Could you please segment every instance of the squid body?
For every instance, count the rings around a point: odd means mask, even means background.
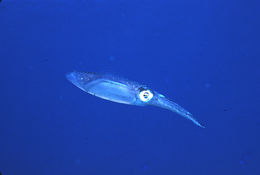
[[[104,99],[115,102],[120,103],[132,105],[143,106],[150,105],[159,107],[167,109],[177,113],[182,116],[190,120],[194,123],[200,127],[204,128],[189,112],[177,104],[172,101],[168,100],[165,96],[157,92],[150,89],[146,86],[135,82],[109,75],[100,74],[96,73],[80,72],[71,72],[66,75],[66,78],[72,83],[79,88],[88,93],[101,98]]]

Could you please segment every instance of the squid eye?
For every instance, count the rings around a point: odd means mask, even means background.
[[[153,96],[153,93],[149,90],[144,90],[140,92],[139,95],[140,100],[144,102],[147,102],[151,100]]]

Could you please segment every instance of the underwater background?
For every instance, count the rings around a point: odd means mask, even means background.
[[[217,1],[167,0],[159,1],[149,0],[6,0],[0,0],[0,71],[1,75],[0,94],[0,174],[7,175],[159,175],[260,175],[260,170],[260,34],[260,0],[221,0]],[[142,83],[163,94],[190,111],[206,128],[199,128],[191,122],[176,114],[166,110],[154,107],[142,107],[119,104],[104,100],[90,95],[73,86],[64,76],[70,71],[102,72],[109,73]]]

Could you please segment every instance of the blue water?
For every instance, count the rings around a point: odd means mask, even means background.
[[[1,0],[0,5],[0,78],[0,171],[2,175],[161,175],[260,175],[260,114],[259,110],[260,102],[260,2],[255,0],[249,1],[243,0],[195,1],[191,0],[163,1],[141,0],[13,0]],[[206,128],[199,128],[191,122],[169,111],[154,107],[141,107],[119,104],[103,100],[85,93],[67,81],[65,74],[72,71],[81,71],[109,73],[142,83],[167,96],[191,112]]]

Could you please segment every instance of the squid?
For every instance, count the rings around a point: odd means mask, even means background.
[[[145,85],[132,81],[127,80],[123,78],[105,74],[94,73],[88,72],[78,72],[74,71],[66,74],[66,78],[73,84],[82,90],[90,94],[101,98],[107,100],[119,103],[131,105],[142,106],[146,106],[148,105],[155,106],[169,110],[176,113],[185,118],[191,120],[195,124],[200,127],[204,128],[204,126],[199,123],[193,116],[192,114],[176,103],[168,99],[163,95],[149,88]]]

